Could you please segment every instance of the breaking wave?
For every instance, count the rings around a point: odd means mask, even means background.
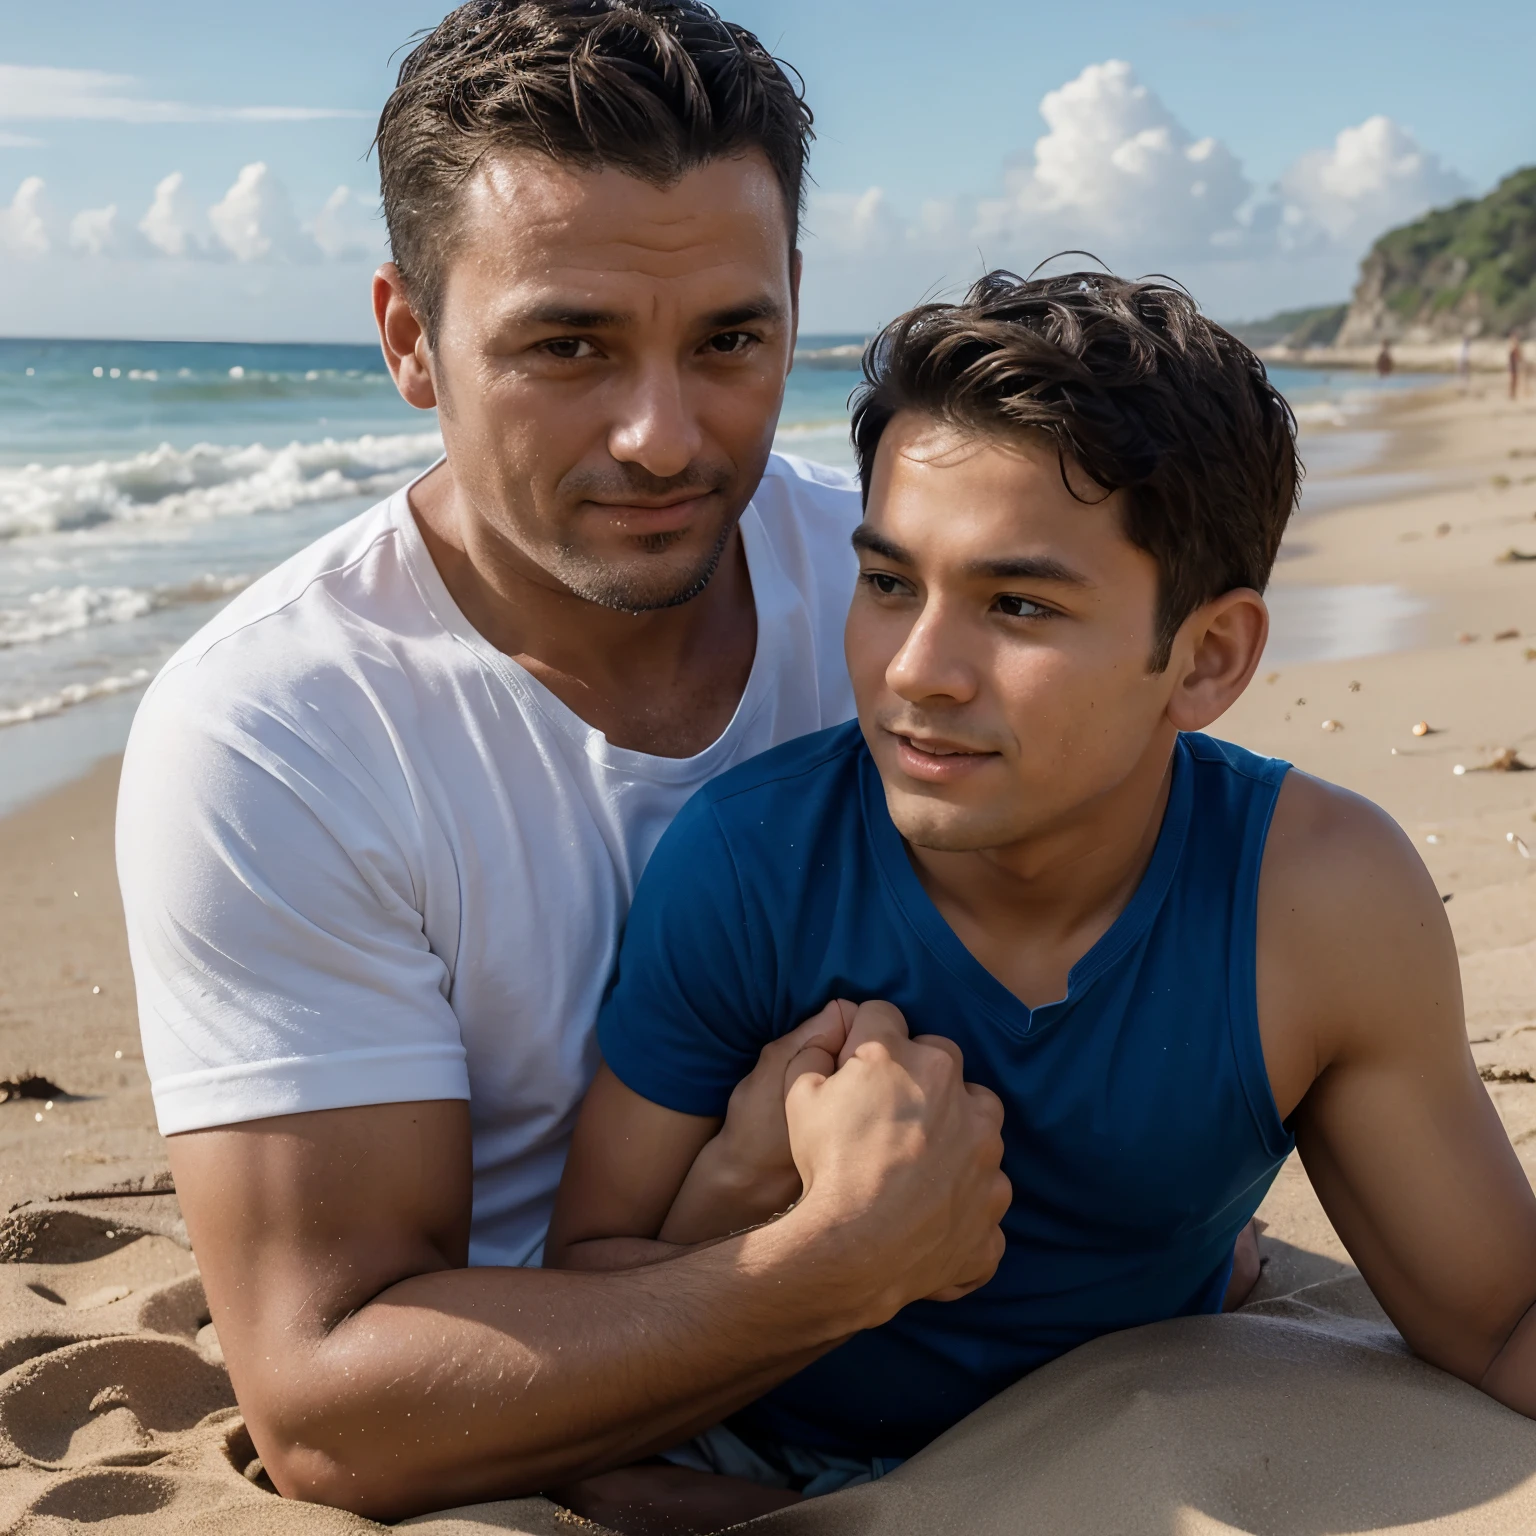
[[[102,677],[89,683],[71,684],[55,692],[24,702],[13,708],[0,708],[0,727],[22,724],[60,713],[72,707],[89,701],[138,688],[147,683],[152,675],[149,669],[140,667],[127,674]]]
[[[300,505],[354,497],[384,497],[431,464],[441,454],[441,439],[436,432],[335,439],[270,448],[259,444],[241,447],[200,444],[186,450],[165,445],[127,458],[75,464],[0,467],[0,539],[87,528],[105,523],[191,521],[285,511]]]
[[[244,575],[228,577],[209,576],[181,586],[146,590],[123,586],[97,587],[86,585],[56,587],[29,595],[23,606],[0,610],[0,650],[47,641],[92,627],[130,622],[162,609],[209,601],[240,591],[250,580]]]

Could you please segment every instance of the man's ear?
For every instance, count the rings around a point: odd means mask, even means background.
[[[798,329],[800,310],[800,293],[803,270],[803,254],[798,248],[791,253],[790,276],[791,322],[790,331],[790,367],[792,371],[794,354],[798,341]]]
[[[385,359],[398,390],[407,403],[418,409],[429,410],[438,406],[437,394],[430,368],[430,352],[425,331],[410,304],[401,273],[391,261],[379,268],[373,279],[372,298],[376,322]]]
[[[1181,627],[1173,647],[1170,668],[1177,669],[1177,679],[1168,707],[1168,718],[1181,731],[1202,731],[1224,713],[1245,690],[1259,664],[1268,636],[1269,622],[1267,609],[1259,593],[1247,588],[1233,590],[1194,611]]]

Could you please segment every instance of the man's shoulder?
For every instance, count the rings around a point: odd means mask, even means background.
[[[329,684],[355,675],[365,654],[389,662],[388,631],[419,629],[405,621],[404,604],[419,601],[400,549],[394,498],[387,499],[313,542],[252,583],[184,643],[163,666],[148,689],[141,712],[234,709],[242,703],[326,707]]]
[[[274,620],[339,620],[338,608],[356,607],[356,583],[349,584],[359,567],[380,557],[393,558],[397,529],[392,498],[386,499],[301,549],[248,586],[181,646],[162,669],[161,678],[182,668],[202,664],[221,651],[227,655],[258,647],[275,631]]]
[[[1386,1040],[1409,1030],[1425,999],[1439,997],[1455,974],[1455,951],[1441,896],[1409,837],[1382,807],[1343,787],[1295,770],[1288,774],[1277,799],[1265,849],[1259,892],[1258,935],[1262,1001],[1268,998],[1272,1014],[1266,1037],[1281,1019],[1306,1038],[1309,1059],[1328,1062],[1345,1041],[1368,1035]]]
[[[821,560],[829,547],[852,558],[849,538],[862,516],[862,498],[857,478],[843,470],[777,452],[771,454],[752,501],[770,537],[782,542],[787,536],[809,547],[814,558]]]
[[[859,776],[864,747],[857,720],[785,742],[719,775],[695,793],[664,836],[658,859],[670,872],[667,879],[698,877],[704,863],[725,858],[740,872],[758,872],[787,858],[799,869],[810,849],[826,847],[834,828],[858,823],[860,813]]]
[[[850,510],[850,499],[857,504],[861,498],[858,477],[850,471],[776,451],[771,453],[763,476],[764,483],[779,483],[788,494],[801,498],[808,504],[819,505],[846,515]]]
[[[792,807],[807,807],[840,792],[856,773],[865,745],[856,719],[828,729],[786,741],[719,775],[700,790],[696,798],[714,808],[716,815],[733,823],[756,817],[770,808],[792,813]]]
[[[1266,848],[1265,874],[1299,891],[1305,889],[1312,901],[1332,899],[1330,892],[1346,895],[1362,883],[1376,883],[1385,873],[1395,878],[1423,866],[1409,839],[1389,813],[1363,795],[1294,768],[1288,771],[1277,799]]]

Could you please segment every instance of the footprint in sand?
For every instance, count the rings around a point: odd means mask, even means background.
[[[87,1340],[30,1360],[0,1378],[0,1466],[24,1465],[60,1470],[99,1466],[130,1466],[152,1464],[174,1448],[177,1437],[200,1423],[207,1415],[235,1405],[227,1374],[185,1343],[172,1338],[122,1337]]]
[[[206,1303],[193,1255],[167,1236],[125,1229],[111,1218],[59,1207],[35,1207],[12,1213],[0,1225],[0,1276],[0,1373],[26,1360],[88,1338],[148,1332],[193,1340],[208,1323]]]
[[[143,1226],[80,1201],[23,1207],[0,1219],[0,1533],[30,1534],[98,1525],[125,1531],[205,1531],[223,1536],[349,1536],[383,1529],[354,1515],[276,1499],[240,1416],[211,1324],[193,1256],[146,1215]]]

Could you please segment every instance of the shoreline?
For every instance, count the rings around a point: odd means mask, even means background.
[[[0,818],[15,814],[93,769],[101,760],[121,752],[146,681],[77,703],[67,702],[34,718],[0,725]],[[1426,392],[1407,389],[1340,410],[1334,419],[1302,419],[1303,444],[1321,463],[1319,478],[1310,480],[1298,520],[1372,500],[1401,486],[1380,476],[1383,465],[1396,457],[1393,422],[1401,408]],[[801,432],[804,442],[795,440],[793,425],[783,451],[816,450],[815,438],[826,434]],[[1341,463],[1333,450],[1348,443]],[[1425,473],[1415,466],[1406,472],[1416,476]],[[841,444],[845,431],[840,427],[836,435]]]
[[[1382,343],[1360,345],[1293,348],[1283,345],[1255,349],[1265,364],[1332,371],[1375,372]],[[1455,376],[1459,373],[1459,339],[1422,342],[1393,340],[1389,343],[1396,371],[1408,373],[1442,373]],[[1474,338],[1469,349],[1469,369],[1474,376],[1508,374],[1508,338]],[[1536,365],[1536,358],[1527,357],[1527,370]]]

